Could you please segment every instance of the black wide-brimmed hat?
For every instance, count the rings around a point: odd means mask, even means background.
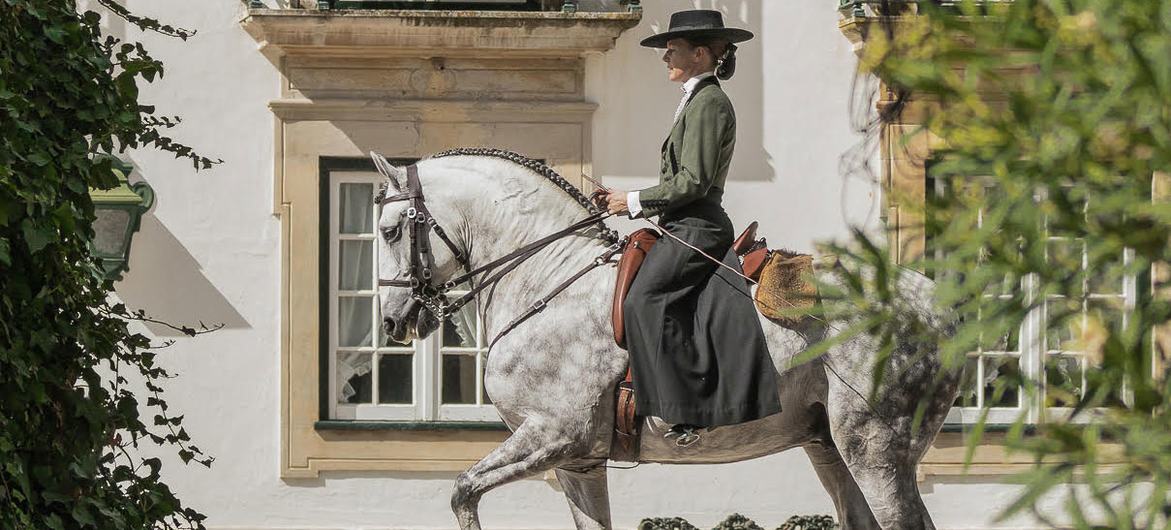
[[[656,48],[665,48],[668,41],[675,38],[710,37],[719,37],[734,43],[746,41],[754,37],[753,33],[744,29],[732,28],[726,28],[723,23],[722,15],[719,11],[709,10],[687,10],[672,14],[668,31],[654,35],[639,42],[642,46]]]

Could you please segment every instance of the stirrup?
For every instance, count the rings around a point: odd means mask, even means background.
[[[676,424],[664,434],[664,439],[675,439],[675,445],[679,447],[684,447],[694,444],[700,437],[699,431],[703,428],[692,426],[685,426],[681,424]]]

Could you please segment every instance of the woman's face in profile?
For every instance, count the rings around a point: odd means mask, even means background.
[[[667,63],[670,81],[677,82],[683,82],[700,73],[699,68],[701,64],[701,52],[696,48],[691,46],[686,40],[676,38],[668,41],[666,50],[663,56],[663,61]]]

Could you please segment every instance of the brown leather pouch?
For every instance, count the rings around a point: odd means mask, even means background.
[[[645,228],[631,233],[618,263],[618,271],[613,300],[612,315],[612,324],[615,340],[618,346],[624,349],[626,348],[622,308],[623,303],[638,270],[651,247],[660,237],[659,233],[653,229]]]

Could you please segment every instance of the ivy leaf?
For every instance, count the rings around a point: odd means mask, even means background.
[[[32,221],[26,219],[22,226],[22,230],[25,241],[31,254],[36,254],[53,242],[53,234],[50,228],[35,225]]]

